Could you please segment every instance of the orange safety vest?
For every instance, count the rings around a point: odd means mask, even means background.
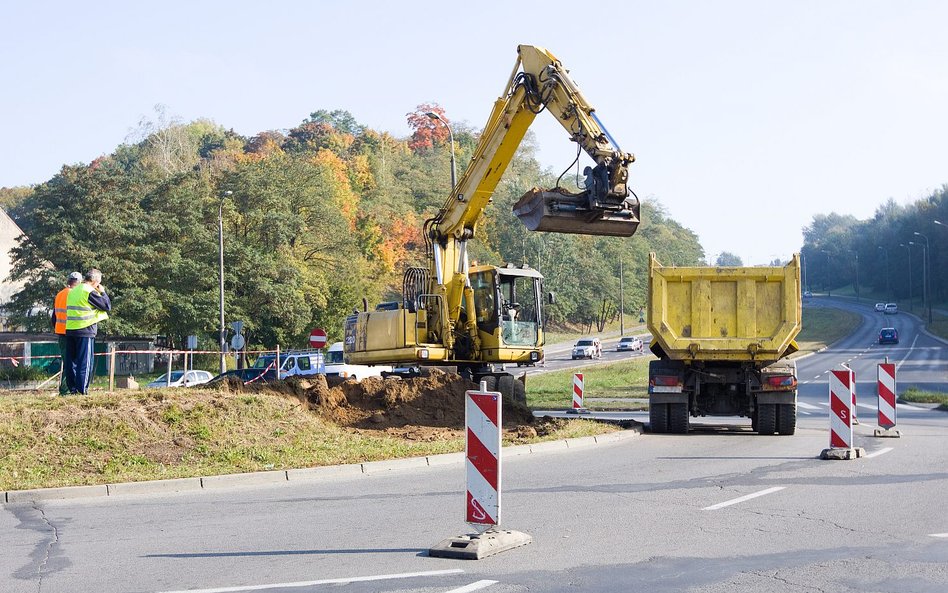
[[[66,287],[57,293],[54,302],[55,328],[55,333],[61,335],[66,335],[67,304],[67,297],[71,289],[70,287]]]

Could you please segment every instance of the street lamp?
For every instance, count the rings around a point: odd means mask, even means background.
[[[854,285],[856,298],[856,302],[859,303],[860,299],[859,288],[858,275],[859,259],[858,252],[854,252],[855,260],[855,283]]]
[[[923,286],[924,294],[928,309],[928,322],[930,325],[933,321],[932,314],[932,307],[929,283],[930,273],[930,249],[929,240],[927,236],[917,231],[913,233],[915,236],[919,236],[925,239],[925,248],[923,252]]]
[[[908,252],[908,280],[909,294],[909,306],[911,310],[914,304],[913,301],[912,283],[911,252],[911,247],[904,243],[900,243],[900,246],[906,248]]]
[[[829,252],[825,250],[821,250],[821,254],[822,253],[826,255],[826,271],[824,276],[826,280],[826,284],[827,296],[831,296],[831,288],[829,287],[830,269],[829,262],[830,264],[830,256]]]
[[[800,254],[802,263],[803,275],[802,279],[804,293],[809,291],[809,287],[807,283],[807,268],[805,254],[801,248]]]
[[[220,276],[219,280],[220,326],[219,338],[220,358],[220,374],[226,373],[225,346],[225,335],[226,337],[224,306],[224,250],[223,227],[223,201],[234,193],[231,191],[224,191],[221,195],[219,205],[219,256]]]
[[[934,224],[944,227],[948,227],[948,225],[937,220],[933,220]]]
[[[885,268],[886,290],[886,299],[891,300],[890,288],[889,267],[889,259],[888,252],[887,248],[881,246],[877,246],[877,250],[881,250],[883,252],[885,260]]]
[[[926,307],[928,303],[927,278],[927,251],[926,246],[918,242],[909,241],[909,245],[914,245],[920,247],[923,251],[923,312]]]
[[[456,186],[456,166],[453,133],[451,128],[447,121],[442,118],[441,115],[435,112],[427,112],[426,115],[433,120],[440,121],[445,126],[449,133],[451,161],[451,186],[453,191]]]

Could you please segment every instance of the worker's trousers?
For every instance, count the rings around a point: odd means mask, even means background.
[[[67,334],[67,353],[68,358],[67,375],[67,385],[70,393],[87,394],[94,372],[94,337],[73,336]]]

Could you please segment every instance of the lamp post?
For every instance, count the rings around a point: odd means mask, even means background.
[[[948,227],[948,225],[937,220],[933,220],[934,224],[944,227]]]
[[[900,247],[906,248],[908,252],[908,275],[909,297],[909,306],[911,310],[913,307],[912,276],[911,265],[911,247],[904,243],[900,243]]]
[[[830,268],[829,264],[830,262],[830,256],[829,252],[825,250],[821,250],[821,254],[822,253],[826,255],[826,270],[825,274],[826,284],[827,296],[831,296],[831,289],[829,288]]]
[[[919,236],[925,239],[925,248],[923,251],[923,285],[923,289],[928,311],[928,323],[931,324],[933,322],[931,297],[929,284],[930,280],[930,249],[929,240],[927,236],[917,231],[913,233],[915,236]]]
[[[859,288],[858,275],[859,259],[858,252],[854,252],[855,262],[855,279],[854,286],[857,304],[860,300]]]
[[[877,246],[877,250],[882,250],[885,260],[885,268],[886,290],[886,299],[891,301],[890,287],[889,268],[889,261],[888,252],[887,248],[881,246]]]
[[[449,134],[451,161],[451,186],[453,191],[456,186],[456,165],[453,133],[450,126],[441,116],[441,115],[435,112],[427,112],[426,115],[433,120],[441,122],[446,128]]]
[[[220,317],[219,345],[220,351],[220,373],[226,372],[225,347],[225,335],[226,337],[224,306],[224,250],[223,227],[223,203],[226,198],[232,195],[233,191],[224,191],[221,195],[219,205],[219,269],[220,273],[219,282],[219,301],[220,307],[219,311]]]
[[[803,275],[802,277],[803,291],[808,293],[809,287],[807,283],[807,268],[805,254],[801,248],[800,254],[801,258]]]
[[[923,252],[923,300],[923,312],[927,305],[927,301],[928,297],[927,292],[927,268],[926,264],[927,260],[927,251],[926,246],[918,242],[909,241],[909,244],[920,247]]]

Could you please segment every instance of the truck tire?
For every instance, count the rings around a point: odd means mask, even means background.
[[[667,405],[669,409],[668,420],[669,432],[677,434],[686,434],[689,429],[689,418],[688,403],[672,403]]]
[[[658,404],[654,403],[650,403],[649,410],[649,417],[651,432],[656,433],[664,433],[668,432],[668,404],[662,403]]]
[[[526,404],[525,386],[522,382],[517,380],[513,375],[507,374],[496,376],[496,391],[499,391],[502,395],[505,398],[525,406]]]
[[[795,433],[796,419],[796,404],[782,404],[777,406],[777,432],[781,435],[792,435]]]
[[[757,407],[757,430],[759,435],[771,435],[775,433],[777,428],[777,412],[775,404],[759,404]]]

